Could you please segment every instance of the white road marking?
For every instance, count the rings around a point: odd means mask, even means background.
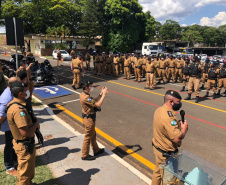
[[[81,93],[78,92],[70,89],[61,85],[58,85],[58,86],[68,90],[75,93],[80,95]]]
[[[61,103],[63,104],[72,102],[79,101],[81,99],[77,99],[73,100],[64,102]]]

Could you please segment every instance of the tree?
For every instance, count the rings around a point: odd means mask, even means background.
[[[225,25],[221,25],[217,30],[219,32],[220,36],[220,41],[219,45],[225,47],[226,47],[226,23]]]
[[[89,46],[92,41],[93,41],[94,37],[98,36],[100,33],[100,28],[98,18],[98,11],[97,0],[83,0],[79,3],[81,3],[82,15],[82,20],[80,24],[79,22],[79,27],[78,34],[82,36],[85,36],[86,38],[83,43],[87,50]]]
[[[165,40],[169,40],[180,39],[181,37],[181,28],[178,22],[171,20],[167,20],[162,26],[160,30],[161,37]]]
[[[149,42],[153,40],[155,35],[156,35],[156,24],[155,20],[153,16],[151,16],[151,12],[149,11],[148,10],[145,14],[146,20],[145,35],[147,39],[145,40]]]
[[[114,52],[124,52],[133,51],[136,43],[143,39],[145,35],[145,14],[143,13],[141,5],[138,2],[138,0],[107,0],[106,3],[105,10],[105,14],[109,19],[109,23],[108,21],[109,27],[108,32],[106,32],[103,36],[103,44],[108,50],[112,50]]]

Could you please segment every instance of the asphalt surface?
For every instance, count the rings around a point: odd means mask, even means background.
[[[145,79],[140,83],[134,82],[133,75],[131,80],[125,80],[122,75],[118,78],[111,76],[101,75],[103,76],[95,76],[92,71],[86,73],[86,74],[82,81],[90,80],[93,81],[96,87],[91,95],[94,97],[99,95],[100,88],[105,86],[108,88],[109,92],[102,106],[102,111],[97,113],[97,127],[135,152],[153,163],[154,163],[154,156],[151,143],[153,135],[153,116],[156,109],[163,104],[163,97],[166,91],[170,89],[180,91],[182,84],[180,83],[163,85],[163,84],[158,85],[155,90],[145,90]],[[210,98],[205,98],[201,97],[200,103],[196,104],[195,101],[195,95],[193,95],[191,101],[183,101],[182,109],[185,110],[187,120],[189,125],[189,129],[185,138],[182,143],[180,150],[184,149],[226,170],[226,136],[226,121],[225,117],[226,113],[226,98],[221,96],[214,100]],[[79,99],[79,93],[83,92],[79,88],[76,92],[70,95],[46,99],[42,99],[39,97],[43,102],[52,107],[55,104],[60,104],[68,110],[81,117],[81,107],[79,101],[72,101]],[[64,66],[56,66],[56,60],[49,60],[54,67],[54,71],[60,78],[60,85],[73,91],[71,86],[73,78],[73,74],[70,70],[70,61],[63,61]],[[146,168],[137,161],[131,158],[133,164]],[[187,96],[187,92],[180,92],[183,99]],[[204,96],[206,92],[201,90],[200,96]],[[61,111],[56,111],[53,113],[61,115]],[[0,58],[7,58],[7,56],[0,55]],[[180,119],[180,115],[178,113],[176,118]],[[129,157],[125,154],[122,154],[122,157]],[[44,60],[36,57],[40,62]],[[72,120],[76,121],[72,124],[76,124],[77,120],[73,119]]]

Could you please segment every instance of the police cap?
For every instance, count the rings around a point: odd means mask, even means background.
[[[91,81],[86,81],[82,86],[84,90],[87,86],[88,87],[92,84],[94,83]]]
[[[19,81],[15,81],[15,82],[10,83],[10,89],[17,87],[27,87],[27,84],[25,83],[23,83]]]
[[[148,60],[151,60],[152,59],[151,56],[148,56]]]
[[[168,90],[165,95],[170,95],[176,98],[181,100],[182,99],[179,93],[175,91],[171,90]]]

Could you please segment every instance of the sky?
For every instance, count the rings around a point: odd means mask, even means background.
[[[226,0],[137,0],[142,5],[145,12],[149,10],[156,20],[164,24],[166,20],[170,19],[178,22],[182,26],[188,26],[193,24],[197,24],[203,26],[211,26],[218,27],[222,25],[226,24]],[[5,33],[5,28],[0,28],[0,33]]]
[[[211,26],[218,27],[222,25],[226,24],[226,0],[138,0],[138,2],[142,5],[145,12],[149,10],[156,20],[164,24],[166,20],[170,19],[178,22],[182,26],[188,26],[194,24],[196,24],[204,26]]]

